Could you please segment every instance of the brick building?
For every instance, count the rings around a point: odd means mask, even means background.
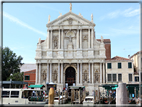
[[[35,68],[34,70],[26,71],[24,73],[24,82],[28,82],[29,87],[30,85],[34,85],[35,84],[36,70]],[[25,86],[24,85],[24,87],[25,87]]]

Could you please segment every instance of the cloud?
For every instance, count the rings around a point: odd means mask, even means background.
[[[9,19],[9,20],[14,22],[20,25],[29,29],[33,31],[46,37],[46,33],[40,31],[34,28],[23,22],[17,18],[8,14],[9,13],[3,12],[3,15],[4,17]]]
[[[54,6],[54,8],[49,6],[46,6],[41,4],[37,4],[37,6],[47,9],[48,9],[58,12],[65,12],[65,11],[60,9],[60,10],[55,8]]]
[[[113,12],[112,12],[108,14],[108,17],[112,19],[112,18],[116,18],[120,13],[120,11],[118,10]]]
[[[139,35],[140,33],[139,28],[138,27],[134,29],[130,28],[121,28],[123,29],[112,28],[108,29],[111,31],[112,35],[116,35],[114,36],[120,35],[118,36],[123,35],[121,36],[128,35],[136,34]],[[131,27],[131,26],[130,25],[130,27]]]
[[[130,17],[134,16],[139,15],[140,9],[135,9],[133,10],[132,8],[128,8],[130,9],[126,9],[123,13],[122,11],[122,15],[126,17]]]
[[[140,9],[137,9],[130,8],[126,9],[124,11],[122,10],[116,10],[109,13],[105,15],[100,18],[102,20],[106,18],[111,19],[116,18],[120,16],[127,17],[132,17],[140,14]]]

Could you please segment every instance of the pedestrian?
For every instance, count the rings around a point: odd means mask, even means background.
[[[111,89],[109,92],[109,97],[111,97],[112,93]]]
[[[94,90],[92,90],[92,96],[94,96]]]

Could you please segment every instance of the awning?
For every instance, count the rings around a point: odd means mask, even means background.
[[[115,89],[119,86],[116,84],[101,84],[103,85],[99,85],[99,87],[102,87],[106,89],[107,90],[117,90]]]
[[[43,85],[32,85],[28,86],[28,88],[41,88],[46,86]]]
[[[71,90],[72,89],[82,89],[86,87],[84,86],[69,86]]]
[[[139,84],[128,84],[125,86],[130,87],[139,87],[141,85]],[[142,83],[141,86],[142,88]]]

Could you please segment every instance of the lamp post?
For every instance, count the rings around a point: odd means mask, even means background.
[[[10,75],[10,89],[11,87],[11,83],[12,81],[11,76],[13,76],[12,72]]]

